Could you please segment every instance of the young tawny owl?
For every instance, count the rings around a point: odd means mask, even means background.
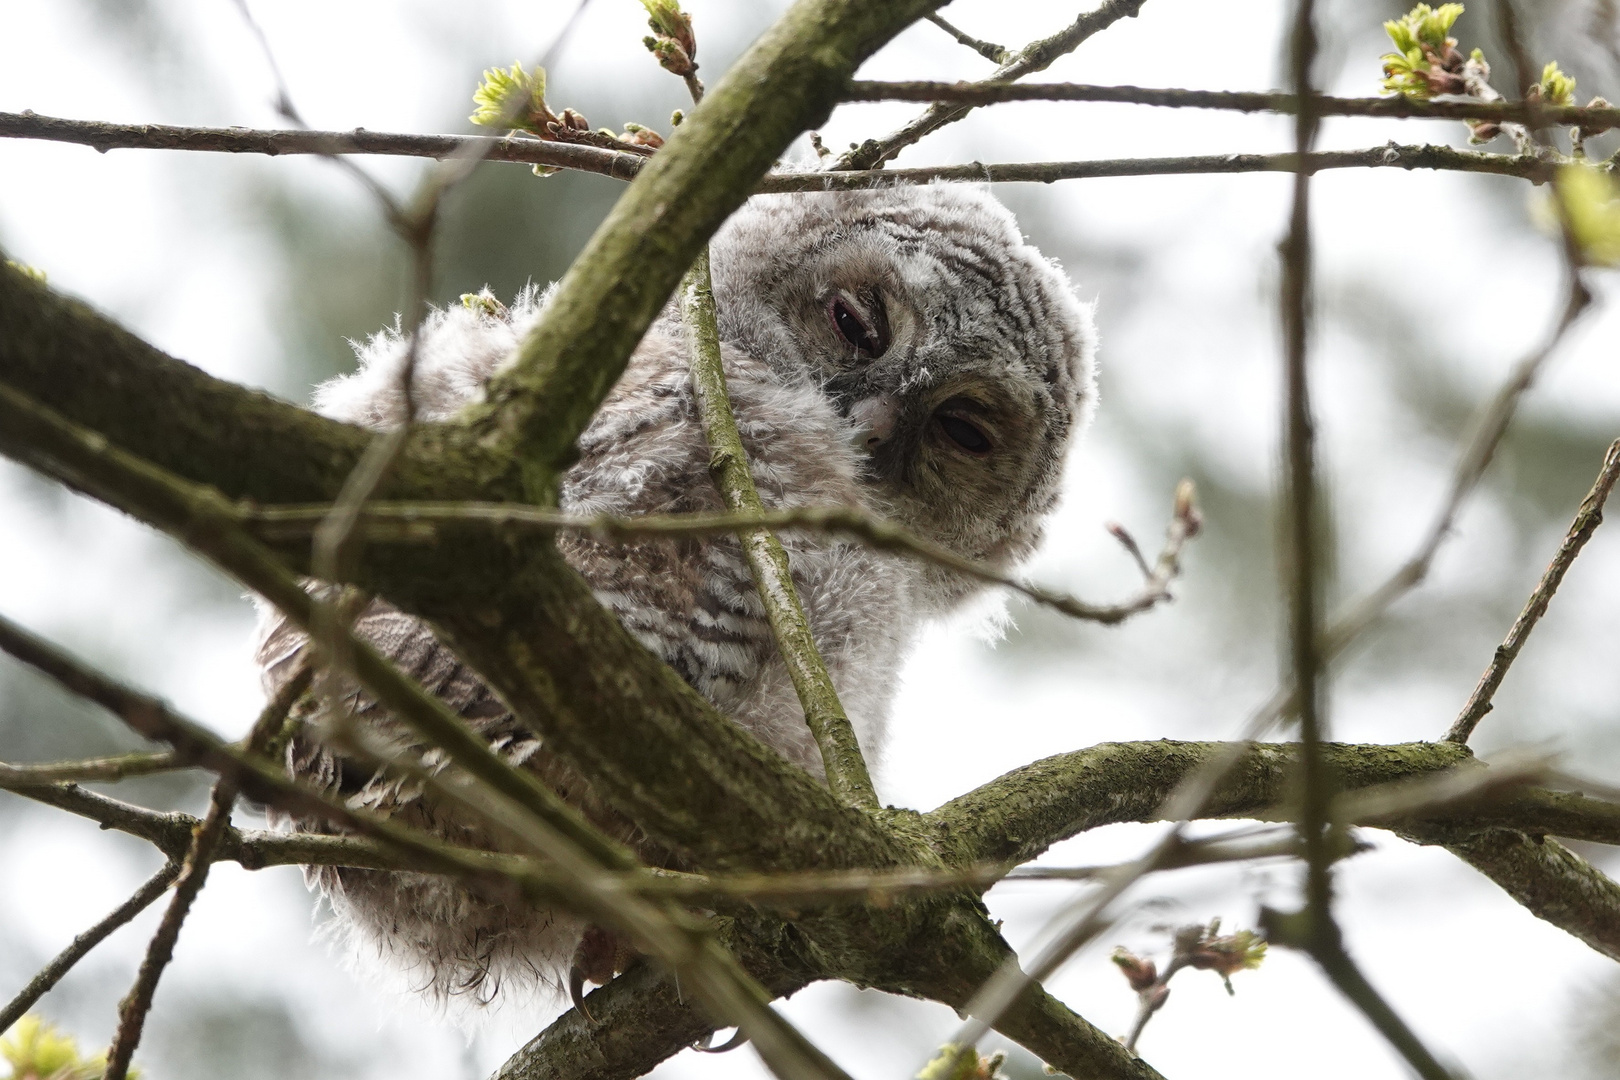
[[[717,233],[710,248],[723,356],[739,428],[766,506],[849,504],[876,513],[966,556],[1005,570],[1030,554],[1057,499],[1063,460],[1094,402],[1092,321],[1061,271],[1024,241],[1011,215],[980,188],[934,186],[754,197]],[[822,765],[735,539],[661,539],[616,545],[564,534],[560,550],[629,631],[723,712],[816,776]],[[310,868],[346,931],[434,993],[490,997],[505,979],[559,990],[585,928],[566,912],[495,906],[443,877],[351,869]],[[650,329],[579,443],[580,459],[564,478],[561,508],[583,514],[639,515],[721,510],[692,391],[684,330],[671,310]],[[835,537],[789,532],[783,538],[814,636],[868,758],[879,754],[899,663],[921,622],[954,609],[978,584]],[[512,761],[534,769],[602,826],[661,862],[678,864],[678,853],[656,852],[601,804],[420,621],[378,602],[359,619],[357,631],[455,708]],[[419,419],[445,420],[479,395],[537,319],[545,301],[529,290],[509,310],[491,303],[435,312],[423,327],[412,388]],[[409,785],[372,772],[310,740],[297,740],[289,751],[289,767],[351,801],[465,843],[496,847],[497,841]],[[404,419],[398,379],[408,347],[398,330],[377,335],[359,349],[359,370],[320,387],[316,402],[326,415],[384,429]],[[286,677],[306,640],[269,612],[258,654],[269,689]],[[350,699],[363,721],[408,744],[408,735],[362,695]]]

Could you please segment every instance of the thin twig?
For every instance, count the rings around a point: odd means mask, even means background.
[[[1079,619],[1114,625],[1169,598],[1168,587],[1179,572],[1180,553],[1198,531],[1198,517],[1189,488],[1179,487],[1165,543],[1152,566],[1144,569],[1145,584],[1137,594],[1117,604],[1096,604],[1034,586],[958,554],[855,507],[794,507],[750,513],[655,515],[624,517],[606,515],[581,516],[544,508],[502,503],[411,503],[371,502],[358,516],[374,541],[435,543],[447,529],[463,528],[585,532],[610,543],[648,536],[696,536],[734,533],[747,528],[822,530],[854,536],[875,548],[906,554],[979,581],[1017,591],[1034,602]],[[327,504],[239,508],[239,519],[256,535],[273,542],[302,537],[328,512]]]
[[[378,155],[443,159],[473,151],[488,160],[570,169],[625,180],[633,179],[646,160],[644,156],[581,144],[559,142],[520,136],[449,135],[377,132],[363,129],[345,132],[298,129],[266,129],[148,124],[125,124],[51,117],[28,110],[20,113],[0,112],[0,137],[34,139],[87,145],[102,153],[116,149],[155,149],[279,155]]]
[[[172,752],[143,752],[95,759],[20,765],[0,762],[0,783],[111,782],[193,767],[194,763],[186,760]]]
[[[737,531],[779,651],[787,667],[809,727],[820,750],[827,781],[834,795],[849,805],[874,808],[880,805],[856,736],[817,647],[792,577],[787,552],[769,529],[756,527]],[[764,512],[731,407],[718,336],[707,249],[694,262],[681,291],[681,306],[690,341],[692,378],[699,415],[710,449],[710,474],[730,512],[758,516]]]
[[[131,921],[166,891],[180,872],[180,862],[169,861],[126,900],[101,920],[78,936],[31,979],[27,985],[0,1011],[0,1032],[5,1032],[31,1009],[33,1005],[101,942],[115,931]]]
[[[1446,1074],[1426,1048],[1364,978],[1343,949],[1341,934],[1332,910],[1334,853],[1330,833],[1337,782],[1326,763],[1323,745],[1327,737],[1324,649],[1320,627],[1322,570],[1320,555],[1314,421],[1309,392],[1307,357],[1313,271],[1308,172],[1296,172],[1290,228],[1284,243],[1281,300],[1285,345],[1284,412],[1291,673],[1301,736],[1300,800],[1297,821],[1306,856],[1304,902],[1296,913],[1266,912],[1268,930],[1311,955],[1329,978],[1426,1080],[1443,1080]],[[1302,103],[1295,122],[1296,152],[1302,157],[1312,149],[1321,121],[1307,100],[1313,95],[1312,75],[1318,47],[1313,0],[1297,0],[1291,45],[1292,87]]]
[[[996,64],[1004,63],[1013,56],[1010,51],[1004,47],[972,36],[959,29],[936,12],[926,16],[926,21],[933,23],[963,45]]]
[[[184,922],[206,882],[219,843],[228,827],[240,786],[234,777],[221,775],[213,785],[206,815],[194,832],[175,884],[175,891],[143,958],[134,984],[120,1004],[118,1024],[107,1057],[104,1080],[125,1080],[161,975],[172,958]],[[303,664],[262,709],[247,738],[245,753],[267,759],[294,703],[309,687],[312,671]]]
[[[1482,675],[1464,707],[1445,737],[1449,741],[1466,743],[1478,722],[1491,710],[1493,697],[1538,621],[1544,614],[1568,570],[1603,519],[1603,506],[1620,475],[1620,439],[1608,448],[1600,474],[1582,503],[1560,547]]]
[[[121,148],[285,155],[373,154],[443,159],[474,148],[487,160],[546,166],[598,174],[621,180],[633,180],[647,158],[589,146],[513,137],[426,135],[362,131],[346,132],[193,127],[69,120],[26,113],[0,113],[0,137],[39,139],[88,145],[102,152]],[[762,180],[758,192],[842,190],[955,180],[997,183],[1043,183],[1090,178],[1296,171],[1295,155],[1287,154],[1233,154],[990,164],[978,163],[911,169],[884,169],[773,173]],[[1541,183],[1552,179],[1558,165],[1534,156],[1475,152],[1434,145],[1395,145],[1311,154],[1305,163],[1308,171],[1368,167],[1463,171],[1520,177]]]
[[[1284,452],[1282,485],[1285,510],[1289,656],[1301,733],[1301,796],[1298,824],[1306,850],[1307,876],[1303,914],[1311,928],[1331,922],[1331,859],[1326,835],[1334,792],[1321,749],[1326,737],[1319,627],[1322,572],[1318,531],[1315,424],[1309,388],[1308,355],[1313,276],[1310,213],[1310,175],[1301,170],[1294,175],[1290,225],[1282,245],[1281,308],[1284,345],[1284,390],[1282,417]],[[1318,46],[1312,0],[1297,0],[1290,49],[1295,96],[1305,100],[1312,94],[1312,71]],[[1320,119],[1309,106],[1297,111],[1294,148],[1301,159],[1310,152],[1319,131]]]
[[[1069,83],[1009,83],[986,80],[982,82],[903,82],[851,81],[844,95],[845,102],[899,101],[940,102],[978,106],[1010,102],[1051,101],[1124,104],[1246,112],[1298,113],[1300,97],[1294,93],[1222,91]],[[1379,98],[1347,98],[1312,94],[1307,100],[1316,116],[1400,119],[1473,119],[1516,122],[1535,127],[1582,125],[1594,128],[1620,127],[1620,106],[1552,106],[1520,101],[1421,100],[1403,95]]]
[[[1123,18],[1136,16],[1145,0],[1104,0],[1096,9],[1082,14],[1068,27],[1056,34],[1034,42],[1004,61],[989,78],[996,82],[1012,81],[1045,69],[1058,59],[1073,51],[1091,37]],[[879,166],[935,130],[961,119],[971,111],[972,105],[935,104],[905,126],[879,140],[868,140],[841,156],[833,167],[837,169],[871,169]]]

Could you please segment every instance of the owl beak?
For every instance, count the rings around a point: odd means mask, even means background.
[[[856,449],[872,453],[893,434],[898,412],[898,405],[889,395],[877,395],[858,402],[850,409],[849,416],[852,426],[851,437]]]

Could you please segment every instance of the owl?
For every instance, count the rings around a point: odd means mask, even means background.
[[[1024,240],[1012,216],[980,187],[938,186],[754,197],[711,240],[711,259],[722,354],[737,422],[761,497],[768,507],[847,505],[886,518],[963,556],[1006,571],[1032,553],[1058,497],[1063,462],[1094,401],[1092,318],[1061,271]],[[643,539],[619,544],[565,532],[556,541],[563,555],[628,631],[723,713],[817,777],[822,766],[738,542],[729,537]],[[602,981],[612,973],[578,919],[563,911],[501,906],[439,876],[317,866],[307,871],[348,935],[433,995],[489,1000],[504,983],[560,993],[566,976]],[[788,530],[781,536],[812,632],[868,760],[881,754],[890,701],[906,649],[924,623],[959,608],[980,586],[948,571],[830,535]],[[675,514],[722,511],[694,398],[685,331],[672,305],[650,328],[579,443],[579,458],[561,485],[560,507],[579,515]],[[680,853],[660,850],[593,794],[422,622],[378,601],[358,618],[357,632],[454,708],[510,762],[533,770],[608,833],[636,847],[653,864],[680,866]],[[411,387],[418,420],[442,422],[476,399],[541,315],[546,298],[530,287],[508,309],[486,293],[477,302],[432,313],[421,329]],[[460,843],[498,849],[504,842],[405,780],[383,775],[305,736],[289,747],[289,768],[350,802]],[[316,405],[328,416],[380,430],[404,421],[401,377],[409,345],[397,326],[358,346],[359,370],[319,388]],[[257,656],[272,692],[287,677],[308,641],[286,621],[266,611]],[[372,733],[409,748],[411,735],[356,689],[347,704]],[[294,829],[326,830],[320,821],[292,819]]]

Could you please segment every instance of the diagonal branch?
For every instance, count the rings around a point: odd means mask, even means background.
[[[805,720],[819,748],[828,785],[835,796],[852,807],[875,808],[879,803],[861,749],[813,636],[792,576],[786,549],[768,528],[754,527],[737,532],[779,652],[787,668],[803,710]],[[691,374],[698,412],[710,451],[709,472],[729,512],[756,517],[765,513],[730,403],[718,334],[707,249],[699,252],[682,289],[681,306],[689,340]]]
[[[531,903],[557,903],[624,933],[637,947],[675,972],[713,1014],[744,1029],[774,1072],[785,1080],[848,1080],[842,1072],[794,1028],[768,1008],[769,997],[700,923],[673,906],[625,892],[586,850],[536,817],[534,826],[546,840],[544,853],[552,874],[538,876],[522,864],[467,855],[450,845],[417,839],[411,831],[353,811],[303,789],[251,755],[236,750],[197,725],[172,714],[164,706],[113,683],[11,624],[0,623],[0,645],[73,690],[118,706],[115,711],[139,731],[184,746],[204,764],[220,768],[230,799],[216,798],[188,844],[186,866],[203,871],[188,876],[193,888],[177,895],[143,965],[135,988],[121,1005],[119,1027],[109,1059],[113,1069],[126,1070],[159,974],[167,961],[185,913],[202,884],[216,844],[228,827],[228,807],[245,778],[276,793],[280,804],[304,813],[313,813],[368,832],[437,863],[439,871],[500,882]],[[523,811],[517,800],[508,798],[504,806]],[[364,650],[355,642],[355,656],[364,657]]]
[[[158,984],[173,955],[182,926],[206,882],[217,849],[227,829],[241,787],[235,776],[223,775],[214,782],[206,815],[194,830],[175,882],[174,892],[138,970],[135,983],[119,1005],[119,1020],[107,1057],[104,1080],[125,1080]],[[272,757],[290,709],[311,683],[312,670],[305,664],[264,707],[246,739],[245,753],[262,758]]]
[[[1472,694],[1446,736],[1447,741],[1466,743],[1478,722],[1491,710],[1493,697],[1535,626],[1545,612],[1568,570],[1602,520],[1604,503],[1620,477],[1620,439],[1609,446],[1598,477],[1582,502],[1561,546],[1486,669]]]
[[[105,938],[132,920],[169,889],[180,872],[180,863],[171,860],[134,892],[131,897],[94,925],[79,935],[30,980],[28,984],[7,1004],[0,1011],[0,1032],[6,1032],[31,1009],[33,1005]]]
[[[1605,956],[1620,961],[1620,886],[1586,859],[1555,840],[1536,833],[1499,829],[1460,839],[1437,840],[1445,831],[1401,830],[1422,843],[1443,842],[1448,849],[1490,879],[1536,916],[1565,930]]]
[[[1011,51],[1002,46],[969,35],[936,13],[927,16],[927,20],[940,28],[961,44],[996,64],[1003,64],[1012,57]]]

